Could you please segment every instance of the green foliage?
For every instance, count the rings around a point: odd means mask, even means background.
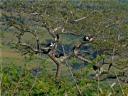
[[[50,72],[51,66],[49,60],[45,59],[43,61],[39,58],[34,57],[36,58],[31,60],[30,59],[22,60],[22,62],[17,63],[16,59],[14,58],[6,58],[2,59],[4,60],[2,67],[3,65],[2,72],[2,96],[16,94],[20,96],[28,95],[45,96],[49,95],[52,96],[61,96],[65,94],[67,94],[71,96],[76,96],[76,94],[78,94],[75,84],[75,83],[71,77],[62,77],[61,82],[55,82],[54,78],[53,71]],[[88,65],[88,66],[74,73],[74,77],[76,78],[78,86],[79,86],[84,96],[88,95],[89,96],[97,96],[99,90],[99,92],[100,96],[109,94],[109,92],[112,92],[109,85],[104,82],[106,81],[100,81],[100,85],[99,85],[101,89],[99,89],[101,90],[97,89],[97,81],[93,80],[90,80],[89,77],[90,72],[92,69],[91,65]],[[41,68],[41,74],[39,71],[38,75],[34,75],[32,71],[36,68]],[[118,86],[116,86],[114,87],[116,95],[117,94],[119,94],[118,92],[120,92],[120,87]],[[126,87],[124,86],[125,93],[127,93],[127,85]],[[100,58],[102,57],[98,57],[98,61]]]
[[[128,87],[126,83],[121,83],[123,89],[120,88],[119,81],[114,87],[114,93],[111,87],[111,84],[116,81],[111,80],[102,81],[97,81],[93,79],[90,75],[94,74],[93,69],[92,71],[92,66],[103,59],[107,57],[105,53],[99,56],[93,60],[92,64],[87,65],[86,67],[80,68],[80,70],[74,71],[72,67],[74,78],[71,75],[67,69],[68,68],[64,65],[63,69],[64,71],[60,82],[55,82],[54,77],[56,67],[47,57],[43,56],[43,59],[38,56],[32,54],[35,54],[31,52],[31,54],[24,57],[18,55],[14,52],[7,52],[17,47],[14,45],[17,41],[15,33],[17,33],[20,31],[38,31],[39,36],[41,43],[44,43],[46,39],[52,39],[48,34],[47,30],[43,27],[44,21],[52,28],[55,28],[60,26],[64,27],[65,32],[73,33],[80,36],[81,37],[86,34],[90,34],[95,36],[96,38],[92,45],[94,50],[111,49],[116,48],[119,54],[119,58],[114,63],[121,68],[127,67],[128,61],[128,53],[127,55],[128,46],[127,41],[128,43],[128,6],[127,1],[123,0],[4,0],[0,3],[0,7],[2,10],[2,16],[0,13],[0,18],[2,22],[7,23],[4,25],[1,24],[2,28],[0,31],[0,39],[3,39],[0,43],[0,47],[2,50],[2,57],[0,57],[0,62],[2,59],[2,76],[2,96],[10,96],[14,95],[19,96],[62,96],[66,94],[69,96],[79,96],[78,91],[76,87],[76,82],[82,92],[83,96],[97,96],[99,93],[99,96],[108,96],[110,92],[114,96],[121,96],[123,90],[126,95],[128,92]],[[64,40],[61,41],[61,43],[71,44],[76,42],[78,37],[64,36],[60,29],[58,32]],[[23,37],[23,41],[31,44],[35,44],[34,39],[30,33],[26,33]],[[72,58],[69,63],[71,66],[76,65],[81,62],[74,58]],[[88,17],[78,22],[73,22],[73,21],[83,17]],[[20,30],[13,27],[9,27],[14,23]],[[39,18],[38,15],[31,15],[35,13],[42,15]],[[107,52],[112,54],[112,50]],[[75,78],[77,82],[72,81]],[[19,25],[23,26],[20,29]],[[2,29],[7,29],[3,31]],[[98,82],[100,83],[98,87]]]

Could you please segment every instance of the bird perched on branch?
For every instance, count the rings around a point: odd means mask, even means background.
[[[55,46],[55,42],[50,42],[46,44],[46,47],[54,47]]]
[[[94,37],[92,36],[86,36],[86,34],[83,38],[83,41],[89,41],[90,42],[94,40]]]
[[[42,53],[47,54],[53,49],[54,49],[55,45],[56,45],[55,42],[50,42],[46,44],[41,44],[44,46],[42,47],[41,48]]]

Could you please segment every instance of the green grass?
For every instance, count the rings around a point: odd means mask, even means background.
[[[70,96],[77,96],[78,93],[72,77],[65,74],[70,74],[66,67],[67,66],[63,66],[63,72],[62,79],[60,83],[55,83],[54,74],[55,76],[55,68],[56,68],[55,64],[51,64],[54,63],[50,61],[47,57],[43,59],[36,56],[32,57],[31,59],[27,57],[28,58],[25,58],[18,53],[11,49],[7,48],[2,50],[3,52],[3,54],[1,58],[0,56],[0,60],[2,60],[2,96],[8,96],[15,95],[15,94],[19,96],[48,96],[46,95],[53,96],[64,96],[62,95],[67,94]],[[112,91],[112,89],[110,87],[111,85],[112,84],[107,81],[100,81],[99,85],[99,89],[97,89],[97,86],[98,82],[94,80],[90,80],[87,76],[88,72],[91,70],[89,66],[89,69],[85,68],[75,73],[74,76],[76,77],[77,83],[81,90],[84,96],[97,96],[98,93],[99,95],[100,96],[108,96]],[[122,94],[119,84],[118,83],[114,86],[115,96],[121,96]],[[41,69],[38,75],[36,76],[33,75],[33,69],[37,69],[35,68],[39,68]],[[126,84],[122,84],[123,90],[123,91],[126,95],[128,91],[128,87]]]

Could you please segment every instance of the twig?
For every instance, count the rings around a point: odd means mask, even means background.
[[[80,19],[72,20],[75,22],[82,21],[80,20],[86,19],[92,15],[92,14],[96,12],[96,10],[95,10],[91,12],[88,16],[79,18]]]

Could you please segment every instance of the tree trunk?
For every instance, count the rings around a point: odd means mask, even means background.
[[[59,80],[61,75],[61,70],[62,70],[61,66],[62,68],[61,64],[57,64],[56,74],[55,78],[57,79],[55,80]]]
[[[55,57],[50,54],[47,55],[51,58],[49,59],[52,59],[52,62],[53,60],[56,65],[57,66],[55,79],[58,80],[59,80],[61,75],[61,71],[62,67],[61,69],[61,63],[56,60]]]

